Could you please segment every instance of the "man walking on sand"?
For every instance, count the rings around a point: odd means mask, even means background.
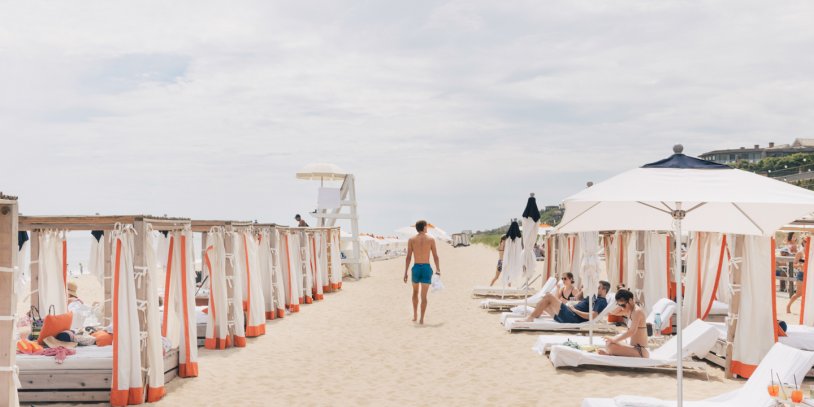
[[[408,271],[413,255],[415,256],[415,263],[412,268],[412,303],[414,312],[412,321],[416,321],[419,298],[419,287],[421,295],[421,315],[419,323],[423,325],[425,313],[427,306],[427,295],[431,282],[433,272],[429,263],[430,253],[432,253],[436,270],[436,274],[440,275],[440,271],[439,258],[437,253],[435,240],[426,233],[427,222],[423,220],[419,220],[415,225],[418,235],[409,239],[404,276],[404,282],[407,283],[408,277]]]

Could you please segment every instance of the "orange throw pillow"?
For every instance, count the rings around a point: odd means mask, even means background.
[[[780,323],[776,321],[775,326],[775,332],[778,338],[779,337],[786,337],[787,335],[785,331],[783,330],[779,324]]]
[[[72,312],[66,312],[68,313],[57,315],[49,315],[45,316],[42,328],[37,341],[40,345],[44,344],[44,339],[48,337],[53,336],[63,331],[70,330],[72,323]]]
[[[91,334],[96,340],[96,346],[108,346],[112,344],[113,340],[112,335],[106,331],[102,330],[95,332]]]
[[[609,323],[613,324],[614,323],[624,323],[624,317],[610,314],[607,317]]]

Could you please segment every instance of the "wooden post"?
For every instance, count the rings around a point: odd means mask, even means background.
[[[233,278],[235,274],[233,262],[237,260],[229,256],[233,254],[233,247],[232,230],[230,226],[228,231],[223,232],[224,236],[224,253],[226,253],[227,257],[225,264],[225,273],[227,281],[226,287],[227,293],[227,319],[228,335],[234,339],[236,329],[234,325],[236,322],[234,318],[236,307],[241,307],[238,309],[242,310],[242,304],[234,304],[234,290],[235,290]]]
[[[735,335],[739,314],[741,296],[742,270],[742,262],[744,254],[744,236],[740,235],[729,235],[734,241],[734,251],[732,259],[737,261],[730,262],[730,267],[731,273],[730,277],[732,286],[736,288],[733,293],[730,303],[730,315],[734,316],[729,321],[727,325],[727,340],[726,347],[725,376],[730,379],[734,377],[731,366],[733,355]]]
[[[106,326],[112,324],[112,286],[113,282],[111,257],[114,252],[111,240],[112,232],[111,230],[105,230],[102,242],[104,254],[103,283],[104,294],[103,301],[103,308],[104,312],[103,317],[103,324]]]
[[[15,365],[16,343],[14,336],[15,313],[17,305],[17,300],[14,285],[15,274],[14,269],[17,263],[18,247],[18,211],[16,198],[0,195],[0,405],[7,406],[18,406],[17,390],[15,384],[13,369]]]
[[[137,304],[142,301],[145,306],[143,312],[137,312],[139,323],[139,338],[141,338],[140,332],[147,332],[147,311],[146,302],[148,299],[148,280],[147,265],[144,244],[147,232],[143,220],[136,220],[133,225],[135,231],[133,253],[133,263],[136,280],[136,296]],[[147,388],[147,371],[149,363],[147,348],[147,342],[139,339],[139,345],[142,370],[141,375],[142,380],[143,394],[146,394]],[[141,275],[140,285],[138,279]]]
[[[39,303],[38,283],[40,266],[39,261],[39,254],[40,232],[35,230],[31,231],[30,242],[30,299],[30,305],[40,308]],[[39,311],[43,313],[43,310]]]

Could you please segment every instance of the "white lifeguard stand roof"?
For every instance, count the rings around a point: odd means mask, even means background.
[[[347,173],[335,164],[327,163],[310,163],[296,173],[296,178],[304,180],[333,181],[344,181]]]

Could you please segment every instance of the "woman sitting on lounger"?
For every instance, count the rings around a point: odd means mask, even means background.
[[[582,295],[581,291],[574,286],[574,277],[572,272],[568,272],[563,275],[562,280],[563,285],[558,291],[557,297],[561,303],[565,304],[571,301],[577,301],[582,299]]]
[[[623,289],[616,293],[615,298],[618,308],[612,311],[612,314],[628,318],[628,328],[624,333],[611,337],[605,337],[606,345],[606,349],[601,349],[597,352],[604,355],[639,357],[645,358],[650,356],[647,346],[648,339],[646,325],[646,317],[644,312],[640,307],[636,305],[633,299],[633,294],[629,290]],[[629,339],[629,344],[622,343],[625,339]]]

